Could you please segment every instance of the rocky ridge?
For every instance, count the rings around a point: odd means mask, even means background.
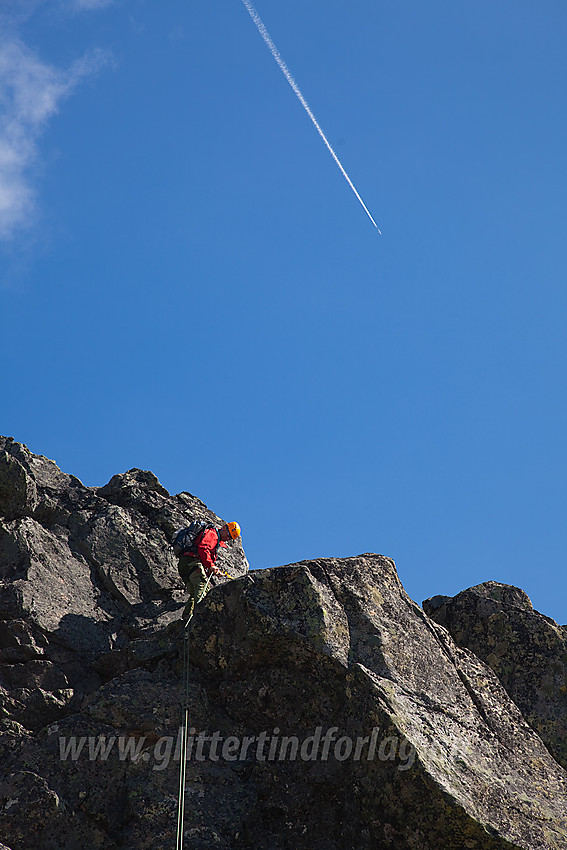
[[[429,616],[448,630],[457,644],[470,650],[491,667],[528,722],[539,734],[549,750],[563,767],[567,769],[567,627],[558,625],[554,620],[534,610],[529,597],[518,588],[491,581],[465,590],[454,597],[438,596],[424,601],[423,608]]]
[[[359,850],[464,850],[567,848],[567,775],[562,765],[565,739],[561,643],[565,630],[531,609],[521,591],[492,583],[466,591],[468,601],[436,597],[419,606],[406,595],[391,559],[372,553],[343,559],[322,559],[251,572],[240,544],[223,553],[225,567],[236,580],[221,582],[198,607],[190,635],[189,691],[191,756],[187,764],[185,846],[199,850],[292,850]],[[0,440],[0,850],[47,850],[172,848],[175,844],[183,640],[174,627],[185,597],[166,543],[173,530],[195,516],[221,522],[201,501],[187,493],[171,497],[152,473],[134,470],[116,476],[103,488],[90,488],[13,440]],[[522,663],[530,682],[517,684]]]

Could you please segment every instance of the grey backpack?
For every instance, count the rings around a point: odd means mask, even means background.
[[[194,520],[186,527],[182,528],[175,532],[171,540],[171,544],[173,548],[174,554],[178,557],[183,554],[195,554],[194,546],[196,541],[199,536],[206,528],[213,527],[208,525],[204,520]]]

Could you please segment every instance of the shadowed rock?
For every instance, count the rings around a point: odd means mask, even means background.
[[[4,716],[36,728],[71,710],[82,696],[101,685],[101,676],[112,675],[112,666],[100,661],[109,652],[132,663],[140,648],[130,651],[130,643],[147,639],[181,615],[186,595],[168,542],[174,530],[197,516],[218,525],[223,522],[200,501],[186,493],[171,497],[152,473],[134,469],[114,477],[104,488],[87,488],[76,478],[61,472],[54,462],[32,453],[24,446],[1,436],[0,441],[0,661],[5,664],[0,672],[0,709]],[[249,568],[239,540],[221,555],[222,565],[233,574],[242,575]]]

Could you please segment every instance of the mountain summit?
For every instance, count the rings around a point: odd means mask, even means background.
[[[453,597],[433,597],[420,608],[403,590],[392,559],[376,554],[312,560],[270,569],[250,570],[240,540],[219,556],[219,563],[234,579],[222,579],[197,608],[190,630],[188,666],[183,670],[183,638],[177,625],[186,598],[168,542],[173,531],[196,517],[220,525],[223,521],[189,492],[171,496],[152,473],[135,469],[115,476],[103,487],[91,488],[8,437],[0,442],[0,850],[167,850],[175,846],[180,748],[179,729],[184,688],[189,698],[184,840],[191,850],[461,850],[567,849],[567,774],[565,770],[565,629],[534,611],[522,590],[490,582]]]

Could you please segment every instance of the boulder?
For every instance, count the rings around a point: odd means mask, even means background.
[[[486,582],[461,592],[454,597],[434,597],[423,602],[424,609],[435,621],[445,627],[459,646],[468,648],[491,667],[528,722],[538,733],[550,751],[563,767],[567,768],[567,629],[546,616],[534,610],[529,597],[519,588],[494,582]]]
[[[269,807],[280,806],[282,822],[291,823],[296,834],[307,827],[305,846],[430,847],[565,847],[567,842],[565,793],[567,777],[508,696],[491,670],[470,652],[458,648],[444,629],[433,623],[402,589],[392,560],[375,555],[309,561],[283,568],[257,571],[222,588],[201,610],[193,631],[193,660],[212,685],[221,706],[241,734],[256,735],[278,728],[281,733],[305,741],[318,729],[337,728],[337,737],[359,742],[378,730],[379,749],[389,739],[394,758],[308,764],[251,764],[251,774],[263,788],[265,803],[257,802],[248,835],[268,847]],[[336,839],[343,822],[344,845]],[[310,827],[310,812],[319,812]],[[295,791],[282,796],[284,786]]]
[[[34,480],[26,471],[22,464],[8,452],[0,449],[0,511],[2,515],[9,519],[25,515],[33,511],[37,504],[37,494]]]

